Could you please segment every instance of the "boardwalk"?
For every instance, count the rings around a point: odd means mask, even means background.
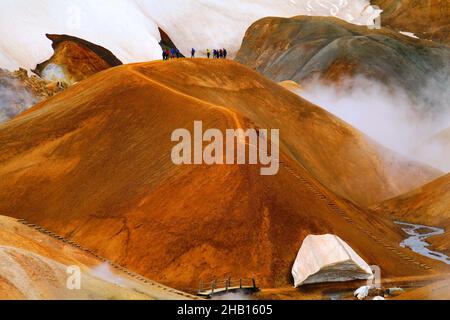
[[[242,279],[235,280],[228,278],[229,279],[219,281],[215,280],[206,286],[205,286],[204,282],[200,284],[200,288],[198,292],[198,296],[207,297],[211,298],[212,297],[218,295],[235,292],[239,292],[250,293],[257,292],[258,290],[255,279],[251,278],[252,279],[246,279],[240,278]]]

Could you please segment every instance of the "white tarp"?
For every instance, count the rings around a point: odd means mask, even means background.
[[[331,282],[340,282],[361,279],[370,279],[373,275],[371,268],[350,246],[336,235],[311,235],[306,237],[298,253],[296,260],[292,269],[292,273],[296,288],[304,284]]]

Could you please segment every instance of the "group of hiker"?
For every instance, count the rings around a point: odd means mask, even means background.
[[[207,49],[206,54],[207,52],[207,57],[208,59],[211,58],[211,52],[214,59],[222,59],[220,58],[226,59],[228,54],[227,50],[225,49],[215,49],[211,51],[210,49]]]
[[[173,48],[169,49],[163,50],[162,56],[163,54],[163,60],[175,59],[176,58],[181,58],[183,57],[179,49]]]
[[[209,60],[212,56],[213,59],[226,59],[228,54],[227,50],[225,49],[218,49],[210,50],[212,49],[207,49],[206,51],[206,55]],[[176,59],[185,57],[181,54],[180,49],[173,48],[169,49],[163,50],[163,60]],[[191,53],[191,58],[195,58],[196,56],[196,52],[195,48],[192,48]]]

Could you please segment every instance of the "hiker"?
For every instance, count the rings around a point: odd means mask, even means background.
[[[177,59],[181,57],[181,54],[179,49],[176,49],[176,55]]]
[[[193,48],[192,47],[191,54],[191,58],[195,58],[195,56],[196,50]]]
[[[166,54],[166,60],[169,60],[170,56],[170,50],[168,49],[165,50]]]
[[[176,49],[172,48],[170,50],[170,55],[171,59],[175,58],[175,50]]]
[[[223,58],[223,51],[221,48],[219,51],[219,58]]]
[[[164,49],[162,53],[163,61],[166,61],[167,60],[166,56],[166,52]]]
[[[225,60],[227,58],[227,54],[228,54],[226,49],[223,49],[223,56]]]
[[[206,50],[207,56],[207,58],[210,59],[211,54],[211,50],[209,49]]]

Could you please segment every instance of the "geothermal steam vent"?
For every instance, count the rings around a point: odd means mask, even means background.
[[[319,283],[326,282],[339,282],[363,279],[369,279],[373,274],[371,269],[367,263],[346,243],[336,235],[311,235],[306,237],[300,249],[293,267],[292,272],[294,278],[295,288],[305,284]]]

